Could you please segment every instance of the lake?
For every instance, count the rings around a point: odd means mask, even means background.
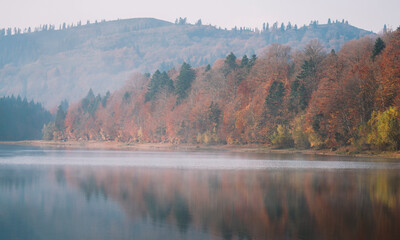
[[[400,239],[400,160],[386,159],[315,156],[316,155],[215,152],[161,152],[66,149],[50,149],[35,147],[0,145],[0,238],[9,240],[42,239],[56,240],[61,239],[264,239]]]

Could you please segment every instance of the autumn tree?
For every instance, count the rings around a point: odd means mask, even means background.
[[[293,147],[294,142],[287,126],[281,125],[279,124],[275,133],[271,136],[271,140],[272,144],[279,148],[286,148]]]
[[[386,111],[382,112],[373,112],[372,116],[368,124],[370,128],[370,132],[368,136],[368,141],[375,146],[382,150],[388,149],[389,150],[400,150],[400,114],[398,109],[394,107],[389,107]]]
[[[288,46],[276,44],[269,46],[266,52],[258,58],[254,55],[250,58],[245,55],[239,61],[233,53],[213,64],[193,69],[188,63],[183,63],[179,71],[173,68],[166,72],[157,71],[152,75],[138,77],[127,86],[104,97],[95,96],[91,90],[83,100],[69,108],[65,121],[67,137],[71,139],[94,139],[137,142],[201,143],[210,144],[216,143],[239,144],[255,143],[260,144],[271,144],[278,147],[319,148],[333,148],[353,144],[362,138],[377,148],[394,150],[398,148],[396,130],[400,100],[400,62],[397,58],[400,54],[400,35],[398,30],[380,36],[387,47],[377,51],[379,45],[371,36],[346,43],[340,51],[326,54],[318,41],[312,41],[302,50],[291,50]],[[374,61],[371,56],[376,53]],[[274,31],[279,32],[276,25]]]
[[[381,62],[381,79],[379,83],[379,88],[378,101],[380,102],[379,107],[383,110],[389,107],[394,105],[400,108],[400,63],[399,59],[400,53],[400,30],[396,30],[392,35],[385,49],[383,50]]]

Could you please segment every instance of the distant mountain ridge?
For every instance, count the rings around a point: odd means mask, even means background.
[[[152,18],[137,18],[133,19],[108,21],[77,26],[60,30],[47,30],[21,34],[10,35],[0,34],[0,96],[18,95],[41,102],[48,107],[53,107],[57,105],[64,99],[72,101],[82,98],[90,88],[99,93],[115,90],[121,87],[124,83],[134,72],[153,73],[156,69],[167,70],[186,61],[194,66],[210,64],[232,52],[238,56],[256,54],[260,54],[271,43],[287,44],[294,48],[302,48],[312,39],[317,38],[327,50],[333,49],[338,50],[347,41],[360,38],[372,33],[341,22],[320,25],[315,23],[297,29],[293,27],[279,27],[275,24],[270,28],[259,31],[251,31],[247,29],[240,29],[224,30],[209,25],[175,24],[165,21]]]

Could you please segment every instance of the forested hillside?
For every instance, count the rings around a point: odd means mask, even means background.
[[[48,111],[43,108],[41,104],[36,103],[32,101],[28,102],[26,98],[22,99],[19,97],[15,98],[14,96],[11,97],[6,97],[0,98],[0,141],[12,141],[21,140],[42,139],[42,127],[46,124],[51,121],[51,115]]]
[[[90,90],[87,96],[78,103],[70,107],[65,117],[65,126],[54,134],[57,139],[141,142],[249,144],[271,144],[277,147],[320,148],[334,148],[339,146],[352,145],[363,148],[370,148],[395,150],[400,148],[400,29],[375,38],[370,36],[346,43],[340,51],[326,51],[318,41],[312,40],[304,48],[297,50],[285,45],[273,44],[262,54],[238,58],[232,53],[210,65],[193,68],[187,62],[166,72],[157,70],[151,75],[137,74],[121,89],[105,96],[96,95]]]
[[[346,42],[372,33],[352,26],[345,21],[320,24],[313,22],[308,26],[299,26],[290,24],[264,24],[263,29],[257,30],[240,27],[229,30],[217,28],[209,25],[202,25],[200,20],[195,24],[188,24],[185,19],[179,19],[175,24],[160,20],[148,18],[120,20],[107,22],[64,24],[58,27],[45,25],[35,29],[0,29],[0,96],[18,95],[41,102],[47,107],[51,108],[56,106],[63,100],[75,101],[81,98],[92,88],[96,92],[103,93],[119,89],[135,72],[146,73],[152,73],[156,70],[166,71],[172,67],[186,62],[195,67],[212,63],[218,59],[224,57],[231,51],[239,56],[257,54],[261,54],[269,44],[276,43],[287,44],[296,50],[302,48],[312,39],[318,38],[324,48],[338,50]]]

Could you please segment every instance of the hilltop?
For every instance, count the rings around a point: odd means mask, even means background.
[[[199,66],[213,63],[218,59],[223,58],[232,51],[238,56],[257,54],[263,53],[268,45],[275,43],[286,44],[295,49],[301,49],[312,39],[317,38],[324,48],[339,50],[344,43],[350,40],[357,39],[373,33],[355,27],[343,22],[335,22],[328,24],[319,24],[315,22],[303,27],[278,25],[276,22],[273,26],[258,31],[245,28],[235,28],[231,30],[222,29],[209,25],[180,23],[176,24],[169,22],[151,18],[138,18],[123,20],[107,21],[69,27],[62,26],[61,30],[56,30],[52,27],[44,27],[38,31],[5,35],[5,30],[1,31],[0,38],[0,96],[5,96],[13,94],[44,103],[45,107],[53,107],[57,105],[64,99],[75,101],[81,98],[92,88],[95,92],[102,93],[119,89],[135,72],[146,73],[153,73],[156,69],[167,70],[186,61],[193,66]]]

